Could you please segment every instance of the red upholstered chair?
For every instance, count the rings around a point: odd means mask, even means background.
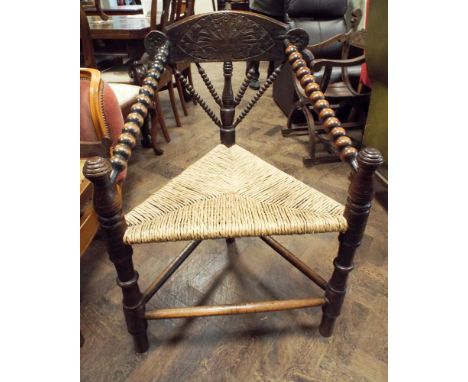
[[[139,86],[133,85],[136,83],[140,84],[137,78],[130,78],[128,72],[128,68],[124,66],[118,66],[101,73],[101,78],[111,86],[115,93],[120,103],[122,109],[125,113],[125,106],[130,106],[138,95],[139,90]],[[86,14],[82,6],[80,6],[80,34],[83,56],[83,65],[89,68],[97,68],[98,64],[96,56],[94,51],[90,28]],[[148,117],[142,129],[141,137],[143,146],[148,148],[152,147],[154,151],[158,156],[164,152],[157,145],[157,140],[156,117],[150,122]],[[164,137],[167,142],[171,140],[166,128],[161,108],[160,107],[158,97],[150,107],[150,111],[156,110]],[[178,127],[180,123],[175,106],[175,102],[174,95],[170,94],[172,107],[174,112]],[[166,74],[166,78],[172,79],[172,75]],[[106,53],[100,58],[107,57]]]
[[[101,80],[100,73],[97,69],[81,68],[80,73],[80,250],[81,256],[93,239],[98,229],[97,215],[92,207],[92,184],[82,175],[82,168],[86,159],[94,155],[102,155],[106,157],[110,157],[112,147],[116,144],[124,124],[121,103],[110,86]],[[119,190],[127,172],[123,172],[118,178]],[[129,102],[134,102],[134,97]]]
[[[101,80],[101,76],[99,71],[95,69],[81,68],[80,71],[80,141],[91,142],[101,141],[104,138],[108,138],[115,143],[122,129],[124,123],[120,103],[111,87],[108,84]]]

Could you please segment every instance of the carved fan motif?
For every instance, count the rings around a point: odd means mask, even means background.
[[[274,41],[266,30],[260,25],[246,17],[241,15],[212,14],[201,19],[187,30],[180,40],[179,46],[182,51],[196,59],[204,60],[219,59],[225,61],[250,59],[267,51],[274,45]]]

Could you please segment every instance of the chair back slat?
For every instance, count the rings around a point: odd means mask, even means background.
[[[169,25],[186,17],[190,16],[194,14],[194,8],[195,0],[163,0],[163,8],[161,16],[161,25],[160,29],[164,31]]]
[[[167,26],[165,32],[170,43],[168,62],[172,63],[179,62],[216,62],[239,61],[284,60],[284,39],[288,29],[288,25],[267,17],[249,12],[235,11],[223,11],[191,16]]]

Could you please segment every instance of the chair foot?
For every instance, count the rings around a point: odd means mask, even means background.
[[[332,336],[336,318],[327,317],[325,314],[323,314],[319,328],[319,332],[322,336],[327,338]]]
[[[163,155],[164,151],[158,146],[155,144],[153,144],[152,147],[155,154],[156,155],[158,156]]]
[[[141,333],[136,335],[133,335],[134,345],[135,351],[138,353],[144,353],[149,349],[149,345],[148,338],[146,332],[145,333]]]
[[[226,242],[227,244],[231,244],[235,242],[235,238],[226,238]]]

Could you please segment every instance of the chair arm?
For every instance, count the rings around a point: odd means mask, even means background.
[[[340,120],[336,118],[334,110],[330,108],[330,105],[316,80],[298,48],[287,39],[285,40],[285,54],[289,63],[306,95],[311,102],[315,111],[318,115],[322,123],[322,126],[332,139],[333,144],[339,154],[341,160],[351,165],[352,169],[357,169],[358,165],[356,158],[358,151],[352,144],[351,138],[347,136],[347,132],[342,126]]]
[[[148,113],[148,109],[153,107],[154,101],[155,93],[159,88],[159,79],[164,71],[167,60],[168,52],[168,43],[164,42],[157,50],[146,74],[135,103],[131,106],[130,111],[125,120],[125,124],[119,137],[118,142],[113,149],[111,160],[112,167],[111,180],[114,184],[119,174],[126,168],[133,149],[136,144],[138,135],[140,134],[140,130]]]
[[[317,59],[312,61],[311,69],[315,72],[319,71],[323,67],[348,67],[363,64],[365,61],[365,55],[361,55],[351,59]]]
[[[307,46],[307,49],[311,50],[318,49],[325,47],[334,43],[339,43],[343,42],[347,40],[349,35],[352,33],[352,29],[346,33],[339,34],[332,37],[328,39],[316,44],[312,44]]]

